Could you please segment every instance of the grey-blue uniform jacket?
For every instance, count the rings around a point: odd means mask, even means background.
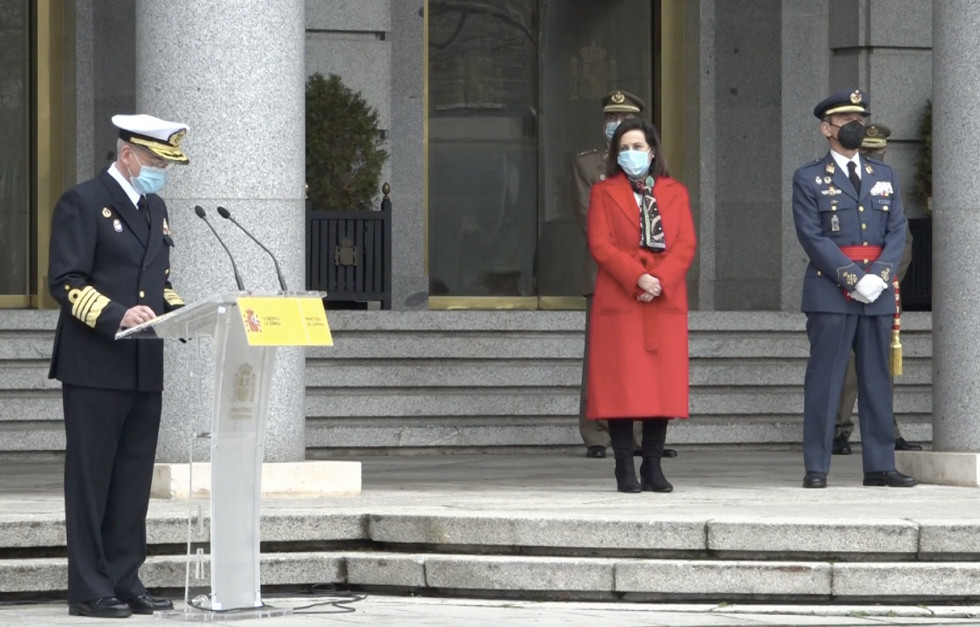
[[[887,290],[873,303],[866,305],[845,296],[867,272],[878,275],[891,287],[903,253],[906,234],[906,219],[902,206],[899,184],[892,168],[880,161],[860,156],[861,190],[857,195],[847,175],[828,152],[826,156],[796,169],[793,181],[793,213],[797,236],[810,261],[806,269],[802,293],[802,311],[864,315],[894,315],[896,305],[892,290]],[[841,251],[842,246],[883,247],[877,261],[855,262]]]
[[[67,384],[84,387],[152,392],[163,390],[163,340],[114,340],[126,310],[138,304],[149,306],[158,316],[183,304],[169,282],[171,249],[174,243],[170,233],[166,205],[158,195],[147,195],[149,225],[144,210],[138,211],[120,185],[106,170],[94,179],[81,183],[63,194],[55,207],[52,223],[49,263],[49,289],[61,306],[49,375]]]

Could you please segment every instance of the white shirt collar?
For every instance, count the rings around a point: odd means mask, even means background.
[[[133,204],[138,208],[138,202],[141,195],[136,191],[128,180],[119,170],[115,162],[108,168],[108,173],[118,182]]]
[[[847,176],[849,172],[847,164],[852,161],[856,164],[859,178],[861,174],[861,163],[859,157],[861,153],[856,152],[854,156],[850,159],[831,149],[830,153],[834,160]]]

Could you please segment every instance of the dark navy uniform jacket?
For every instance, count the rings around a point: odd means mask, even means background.
[[[810,260],[805,273],[802,295],[802,311],[864,315],[891,315],[895,313],[895,300],[891,287],[903,253],[906,233],[906,218],[902,207],[899,184],[891,167],[877,160],[860,157],[861,179],[861,192],[856,194],[846,171],[842,171],[829,152],[824,158],[802,166],[795,172],[793,182],[793,215],[798,238]],[[881,277],[890,286],[873,304],[866,305],[845,296],[867,272]],[[840,250],[842,246],[883,247],[877,261],[853,261]]]
[[[138,391],[163,391],[163,340],[114,340],[126,310],[138,304],[147,305],[158,315],[184,304],[170,286],[170,253],[173,245],[165,202],[157,195],[147,195],[149,224],[144,210],[137,210],[121,186],[106,170],[96,178],[82,183],[64,193],[55,207],[52,224],[49,261],[49,289],[61,306],[49,376],[75,386]]]

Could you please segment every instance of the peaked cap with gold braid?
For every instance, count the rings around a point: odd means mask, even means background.
[[[189,164],[189,159],[183,152],[180,145],[189,128],[186,124],[166,121],[146,114],[136,115],[116,115],[112,117],[112,122],[120,131],[120,138],[125,141],[145,148],[162,159],[180,164]]]

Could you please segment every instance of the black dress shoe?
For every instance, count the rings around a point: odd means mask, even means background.
[[[606,450],[604,446],[594,445],[596,446],[589,446],[585,455],[588,458],[606,458]]]
[[[662,457],[669,458],[677,457],[677,451],[673,449],[665,448],[662,453]]]
[[[154,597],[147,592],[135,597],[126,600],[126,603],[133,613],[150,615],[156,611],[173,610],[173,604],[171,600],[167,599]]]
[[[889,471],[864,473],[863,486],[910,487],[917,485],[918,481],[912,477],[899,472],[895,470]]]
[[[131,616],[133,612],[129,606],[115,597],[102,597],[89,602],[75,603],[69,603],[69,614],[76,616],[84,616],[102,618],[125,618]]]
[[[922,450],[922,446],[917,444],[907,442],[904,438],[898,437],[895,441],[895,450],[899,450],[916,451]]]
[[[851,450],[847,436],[842,435],[834,438],[832,448],[832,454],[839,455],[851,455]]]
[[[807,471],[803,481],[803,488],[827,488],[826,473],[818,472],[813,472]]]

